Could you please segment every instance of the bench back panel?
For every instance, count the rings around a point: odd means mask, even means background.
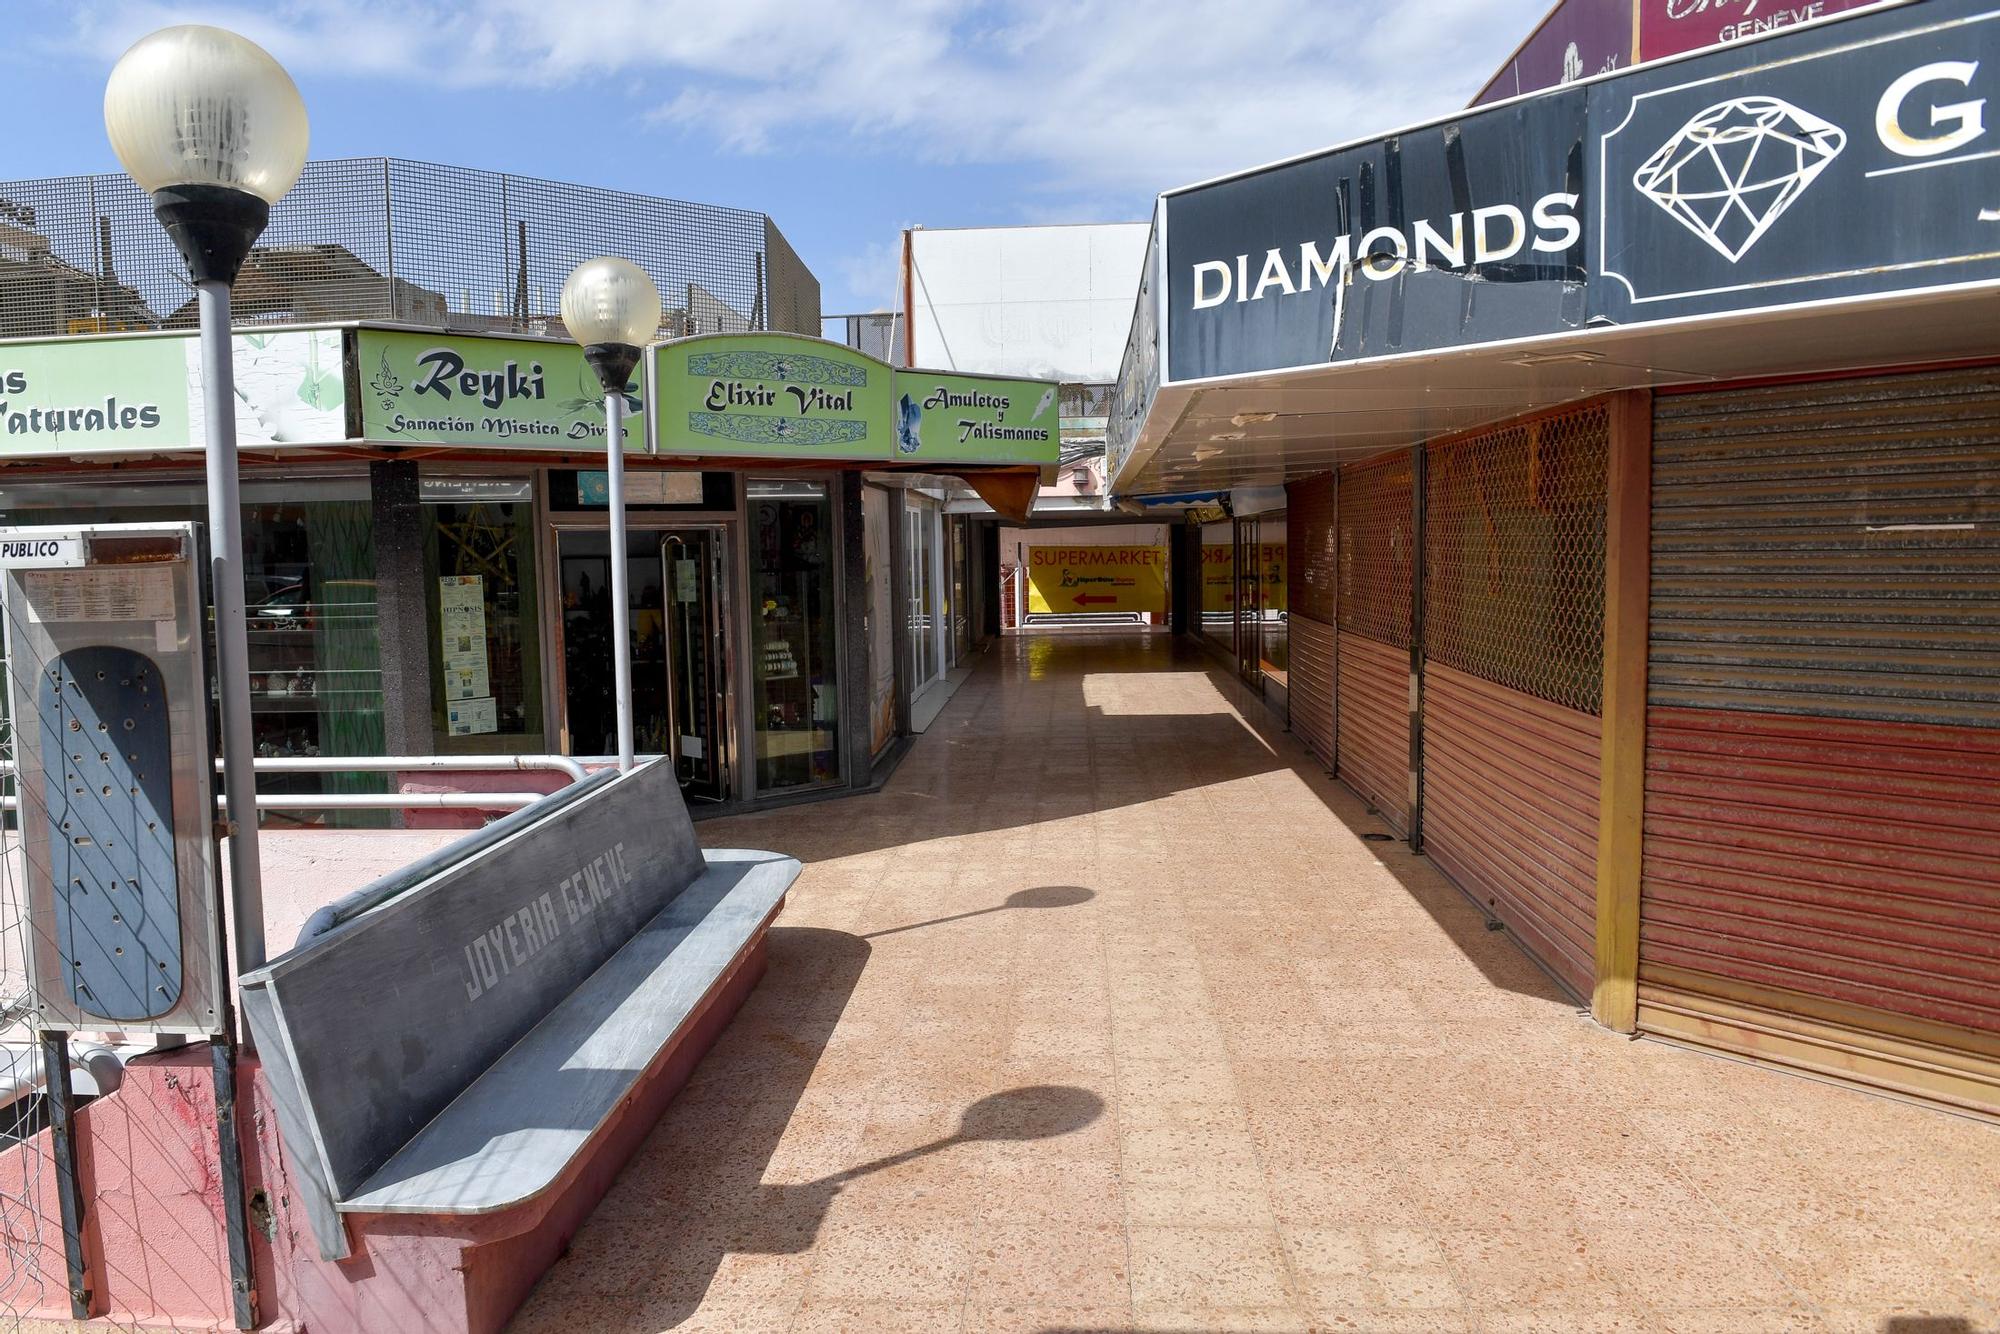
[[[656,760],[432,876],[411,891],[278,959],[244,979],[245,1008],[264,1059],[292,1103],[284,1125],[295,1159],[314,1156],[332,1200],[345,1198],[703,872],[704,862],[671,764]]]

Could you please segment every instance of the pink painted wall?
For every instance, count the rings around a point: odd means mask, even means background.
[[[553,792],[571,782],[567,774],[551,770],[502,770],[487,772],[408,772],[399,774],[398,791],[404,793]],[[497,807],[490,811],[467,809],[408,810],[404,813],[406,828],[430,830],[445,829],[461,831],[478,828],[507,812],[509,808]]]
[[[464,829],[356,830],[310,829],[264,830],[260,836],[267,949],[272,956],[291,948],[302,925],[314,910],[463,836]]]
[[[78,1112],[79,1173],[89,1219],[85,1234],[97,1243],[90,1258],[95,1280],[92,1311],[128,1323],[212,1324],[229,1319],[230,1305],[208,1048],[204,1045],[133,1061],[121,1093],[94,1102]],[[30,1317],[67,1321],[69,1314],[64,1255],[54,1176],[45,1133],[0,1155],[0,1190],[28,1206],[9,1210],[4,1227],[22,1262],[4,1295],[12,1307]]]

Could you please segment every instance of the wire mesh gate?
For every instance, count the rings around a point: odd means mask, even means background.
[[[1414,453],[1401,451],[1343,468],[1338,475],[1337,712],[1338,769],[1341,775],[1394,829],[1408,833],[1412,816],[1409,683],[1417,550]]]
[[[1600,403],[1426,448],[1424,464],[1422,611],[1421,825],[1425,852],[1580,995],[1589,993],[1594,969],[1609,407]]]

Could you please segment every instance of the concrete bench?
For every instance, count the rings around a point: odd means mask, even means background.
[[[242,978],[242,993],[282,1132],[294,1202],[317,1240],[316,1275],[296,1285],[328,1327],[436,1331],[497,1329],[554,1259],[763,971],[763,939],[800,867],[791,859],[762,852],[700,850],[670,766],[658,761],[622,777],[602,778],[441,854],[376,894],[387,900]]]

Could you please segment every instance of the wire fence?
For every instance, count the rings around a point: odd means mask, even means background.
[[[14,812],[0,807],[0,1086],[4,1086],[4,1100],[0,1100],[0,1156],[47,1128],[46,1103],[37,1088],[40,1071],[36,1034],[25,1018],[33,1003],[26,964],[24,887],[17,862],[21,852]],[[0,1319],[18,1326],[23,1313],[48,1304],[44,1278],[52,1211],[40,1188],[43,1174],[30,1170],[15,1171],[0,1161]],[[13,720],[5,702],[8,662],[4,637],[0,637],[0,795],[16,795]]]
[[[621,254],[648,269],[664,295],[663,333],[673,336],[764,329],[820,334],[819,284],[769,217],[761,213],[474,169],[386,158],[311,161],[293,190],[273,208],[269,226],[245,265],[232,300],[237,324],[365,319],[402,321],[493,333],[545,333],[557,326],[560,286],[577,263],[602,254]],[[121,173],[0,182],[0,337],[42,337],[194,326],[196,309],[184,264],[153,217],[149,198]]]
[[[1428,449],[1425,468],[1424,651],[1428,659],[1589,714],[1601,708],[1608,409],[1599,404]]]

